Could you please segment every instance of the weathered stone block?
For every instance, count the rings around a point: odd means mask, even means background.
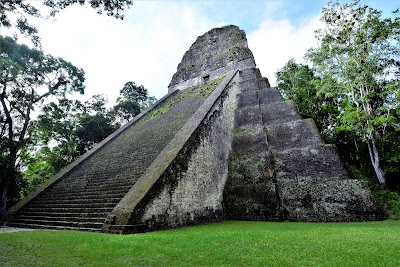
[[[249,91],[246,91],[237,95],[237,108],[242,108],[250,106],[254,106],[259,104],[258,96],[257,91],[253,90]]]
[[[290,149],[275,153],[275,164],[277,181],[280,182],[290,183],[311,182],[317,182],[344,179],[349,179],[349,173],[344,167],[339,156],[335,145],[317,145],[315,146],[307,146],[309,147]]]
[[[321,137],[317,128],[313,120],[311,119],[307,119],[301,120],[292,121],[284,123],[271,125],[267,129],[267,133],[269,145],[270,148],[276,150],[282,150],[299,147],[303,147],[322,143]]]
[[[226,73],[230,71],[240,69],[243,67],[241,63],[247,60],[250,62],[245,64],[251,67],[255,67],[253,55],[247,44],[246,34],[236,26],[230,25],[223,27],[213,29],[198,37],[189,50],[184,55],[181,62],[179,64],[176,72],[173,76],[171,81],[168,87],[173,87],[173,86],[195,78],[200,78],[205,75],[215,76],[212,74],[221,69]],[[195,84],[187,84],[187,86],[191,86]]]
[[[250,153],[258,151],[265,151],[268,147],[267,143],[267,139],[264,127],[260,125],[256,125],[256,126],[236,128],[232,130],[233,135],[232,136],[232,151],[238,153]]]
[[[232,179],[233,184],[256,184],[270,182],[273,180],[273,167],[272,156],[271,152],[267,151],[261,151],[263,152],[248,153],[244,154],[236,153],[231,153],[229,157],[229,179]]]
[[[286,219],[292,221],[315,221],[322,222],[365,221],[375,220],[379,219],[379,215],[376,211],[376,204],[367,185],[364,182],[353,179],[340,180],[323,182],[316,183],[312,182],[286,183],[279,183],[279,189],[282,205],[286,212]]]
[[[256,68],[250,68],[248,69],[247,69],[239,71],[239,80],[237,81],[241,82],[249,80],[256,80],[257,78],[257,73]]]
[[[255,68],[256,76],[256,77],[258,80],[262,79],[262,76],[259,68]]]
[[[271,183],[266,184],[251,184],[226,187],[227,192],[226,197],[224,200],[224,220],[240,220],[263,221],[278,221],[278,212],[277,197],[275,188],[275,184]]]
[[[268,79],[265,77],[263,77],[259,79],[258,84],[259,88],[270,88],[270,84]]]
[[[296,120],[300,120],[301,118],[295,106],[292,101],[285,101],[281,102],[277,102],[269,104],[260,105],[260,108],[264,125],[268,126],[269,125],[283,123]]]
[[[234,128],[237,128],[245,126],[249,126],[262,125],[262,119],[259,106],[255,105],[256,106],[252,106],[240,109],[236,109],[235,111]]]
[[[252,80],[248,80],[240,82],[239,83],[239,87],[241,92],[243,92],[251,90],[258,90],[258,80],[254,79]]]
[[[270,104],[275,102],[284,101],[284,99],[280,93],[277,87],[271,87],[267,88],[262,88],[262,89],[258,91],[261,105],[266,104]]]
[[[235,153],[231,153],[229,160],[229,169],[228,178],[224,193],[224,213],[225,219],[246,220],[277,220],[277,212],[278,208],[275,184],[273,181],[272,156],[270,152],[263,152],[259,153],[241,154]]]

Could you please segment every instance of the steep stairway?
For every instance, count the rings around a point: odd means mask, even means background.
[[[100,231],[107,216],[132,187],[139,178],[162,150],[189,119],[218,84],[219,80],[209,82],[200,86],[194,87],[175,93],[134,124],[129,127],[118,136],[49,187],[19,210],[8,224],[8,226],[34,228],[59,229],[94,231]]]
[[[279,201],[273,167],[273,156],[271,152],[268,148],[268,142],[260,106],[260,94],[267,94],[271,93],[267,89],[259,90],[259,88],[267,88],[269,85],[266,80],[262,78],[258,69],[253,68],[245,70],[239,72],[239,94],[237,94],[237,106],[234,117],[234,127],[232,131],[232,151],[229,158],[228,178],[223,197],[225,219],[240,220],[278,221],[279,217]]]
[[[262,78],[258,69],[241,70],[239,84],[240,92],[237,96],[237,108],[235,112],[235,122],[233,132],[232,149],[229,165],[229,176],[224,194],[225,215],[227,219],[244,220],[258,220],[279,221],[283,220],[298,221],[354,221],[373,220],[377,219],[375,204],[368,187],[360,181],[352,179],[344,166],[334,145],[324,144],[317,128],[312,119],[302,119],[292,101],[285,101],[277,88],[269,86],[268,82]]]

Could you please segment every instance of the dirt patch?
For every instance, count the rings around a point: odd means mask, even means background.
[[[22,231],[33,231],[38,229],[19,228],[13,227],[0,227],[0,234],[5,233],[12,233]]]

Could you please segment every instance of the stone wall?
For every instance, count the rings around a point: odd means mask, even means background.
[[[250,58],[249,58],[221,68],[206,72],[203,73],[203,75],[208,75],[208,78],[212,80],[220,77],[225,75],[227,73],[232,72],[230,71],[242,70],[246,69],[250,67],[255,67],[254,59]],[[204,79],[202,75],[182,81],[179,83],[174,85],[170,85],[168,88],[168,92],[170,93],[176,90],[182,90],[189,87],[194,86],[196,86],[204,82]]]
[[[236,105],[236,101],[237,85],[233,84],[228,87],[221,97],[214,105],[207,116],[206,120],[200,125],[196,138],[191,139],[186,145],[192,148],[184,162],[180,162],[179,171],[175,174],[170,183],[164,184],[157,197],[151,200],[145,208],[141,221],[151,227],[173,227],[193,224],[201,222],[217,221],[222,219],[222,196],[228,173],[228,156],[230,151],[231,137],[231,129],[233,125],[233,116]]]
[[[214,79],[225,75],[231,71],[233,71],[255,67],[255,63],[253,55],[248,46],[245,32],[236,26],[232,25],[213,29],[203,35],[198,37],[191,47],[184,55],[181,62],[177,67],[177,71],[173,76],[171,81],[168,87],[168,91],[171,92],[177,89],[182,89],[202,83],[206,79]]]
[[[236,87],[233,83],[236,77],[232,71],[221,83],[162,152],[158,156],[129,192],[118,204],[107,218],[103,231],[110,232],[136,232],[160,229],[222,219],[222,194],[227,175],[227,159],[229,154],[231,139],[230,134],[233,123],[233,111],[235,107]]]
[[[239,88],[240,92],[237,96],[237,108],[235,109],[234,128],[232,131],[232,152],[229,157],[229,168],[228,179],[224,193],[224,213],[226,219],[231,220],[252,220],[275,221],[279,220],[279,202],[274,174],[273,161],[273,155],[268,149],[268,145],[266,133],[262,120],[262,116],[259,104],[259,97],[258,82],[262,80],[261,75],[258,69],[252,68],[239,72]]]

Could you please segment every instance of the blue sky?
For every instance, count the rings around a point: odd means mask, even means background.
[[[275,82],[274,73],[292,58],[303,63],[303,56],[307,49],[316,45],[313,31],[323,26],[319,21],[321,8],[329,1],[321,0],[302,1],[298,0],[241,0],[225,1],[221,0],[207,1],[194,0],[178,1],[163,1],[135,1],[133,6],[125,12],[126,17],[123,21],[98,14],[88,6],[73,6],[64,10],[53,20],[32,20],[39,30],[45,52],[63,58],[84,69],[86,73],[86,98],[94,94],[105,94],[112,105],[125,82],[132,81],[143,85],[149,90],[150,94],[160,98],[167,93],[167,87],[183,55],[198,36],[213,28],[230,24],[237,25],[246,32],[250,48],[254,54],[256,62],[262,73],[274,86]],[[400,0],[361,1],[360,2],[383,11],[385,15],[400,7]],[[29,2],[39,4],[40,0]],[[8,34],[3,28],[4,34]]]

